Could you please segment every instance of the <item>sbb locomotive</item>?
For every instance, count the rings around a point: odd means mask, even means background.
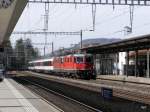
[[[41,59],[29,62],[29,66],[28,69],[32,71],[39,72],[49,73],[52,74],[64,76],[68,77],[72,77],[86,79],[96,79],[96,75],[94,71],[93,60],[93,59],[92,55],[88,54],[75,54],[71,55],[61,56],[56,57],[52,57],[48,59]]]

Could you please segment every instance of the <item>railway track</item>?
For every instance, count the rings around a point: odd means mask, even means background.
[[[113,80],[108,81],[110,80],[100,80],[102,81],[98,83],[102,86],[101,87],[105,86],[103,87],[107,87],[108,85],[108,87],[113,89],[113,95],[117,97],[133,101],[136,101],[140,103],[145,103],[149,105],[150,105],[150,87],[149,85],[145,85],[144,87],[144,85],[136,84],[128,82],[112,81]],[[42,78],[42,76],[39,77]]]
[[[62,94],[52,90],[39,83],[38,83],[33,80],[31,82],[31,79],[25,78],[14,78],[17,82],[22,83],[24,85],[29,85],[27,86],[25,86],[34,92],[39,95],[45,100],[49,103],[49,102],[53,102],[49,104],[53,104],[58,106],[58,107],[62,109],[61,112],[103,112],[101,111],[100,110],[93,107],[87,105],[76,100],[66,96]],[[30,84],[32,86],[29,86]]]
[[[134,88],[134,85],[128,86],[126,82],[126,87],[125,87],[117,82],[113,83],[112,81],[107,81],[107,82],[105,85],[103,81],[100,83],[95,84],[97,85],[93,85],[93,84],[88,86],[88,83],[86,82],[92,82],[90,81],[79,80],[79,82],[83,81],[82,82],[81,84],[75,83],[75,80],[73,79],[69,79],[63,80],[66,78],[60,78],[56,77],[57,80],[53,80],[56,79],[51,76],[51,78],[50,79],[48,75],[39,75],[39,76],[36,74],[33,75],[28,75],[31,77],[38,78],[42,80],[48,80],[46,81],[52,83],[56,82],[62,84],[60,85],[65,84],[69,86],[70,83],[72,87],[76,86],[74,87],[85,89],[87,89],[87,87],[91,88],[91,90],[87,90],[92,92],[92,91],[94,87],[94,93],[89,93],[92,94],[96,95],[91,97],[95,98],[94,102],[90,101],[92,100],[92,98],[88,100],[88,102],[92,102],[94,105],[92,105],[92,107],[96,106],[97,109],[97,107],[101,107],[100,109],[104,111],[105,109],[106,108],[102,109],[104,106],[100,106],[103,105],[103,98],[99,98],[101,97],[99,92],[101,87],[108,87],[113,89],[113,99],[116,99],[111,101],[112,102],[116,103],[116,105],[123,105],[123,106],[119,108],[125,108],[129,107],[137,109],[139,109],[139,111],[130,111],[130,109],[126,111],[118,111],[121,112],[146,112],[142,110],[141,111],[141,107],[146,106],[150,112],[150,104],[149,106],[150,100],[150,94],[149,96],[148,92],[138,93],[140,92],[135,90],[138,90],[138,86],[135,87],[135,89],[132,90],[132,88]],[[106,102],[107,107],[108,105],[111,106],[115,104],[110,103]],[[106,111],[109,112],[117,112],[113,110],[113,108],[112,107],[111,111]],[[115,100],[119,98],[119,103]],[[102,103],[96,100],[98,100],[98,99],[102,101]],[[64,82],[68,82],[69,83],[64,83]],[[70,82],[70,80],[74,80],[72,81]],[[61,88],[57,88],[58,90]],[[80,89],[77,89],[77,90],[78,91]],[[81,98],[80,96],[79,100]],[[121,103],[123,102],[125,102],[125,103]],[[129,103],[126,103],[127,101]],[[127,107],[125,106],[126,104],[127,106]],[[130,89],[127,88],[129,87]],[[81,93],[82,94],[83,90]],[[54,86],[56,86],[55,84]],[[141,85],[140,87],[142,87]],[[74,95],[76,95],[75,93]],[[87,95],[86,97],[88,97]],[[91,105],[90,103],[89,105]],[[108,106],[107,108],[109,108]],[[52,78],[52,81],[51,79]],[[85,82],[87,83],[84,83]],[[67,94],[68,96],[68,93]],[[121,102],[120,101],[121,99]]]

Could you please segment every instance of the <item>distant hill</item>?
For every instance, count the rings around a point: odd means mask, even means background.
[[[118,38],[109,38],[111,39],[107,38],[96,38],[94,39],[87,39],[83,40],[82,45],[83,43],[83,47],[86,47],[96,45],[100,45],[114,42],[122,40]],[[74,49],[76,49],[80,48],[80,43],[76,44],[73,48]]]
[[[99,45],[109,43],[115,42],[120,40],[122,39],[110,38],[111,39],[107,38],[97,38],[93,39],[89,39],[83,40],[83,45],[89,44],[93,44],[96,45],[94,44]]]
[[[83,47],[86,47],[96,45],[100,45],[114,42],[119,41],[122,39],[110,38],[111,39],[107,38],[96,38],[94,39],[87,39],[83,40],[82,44],[83,42]],[[75,51],[80,49],[80,43],[77,44],[72,47],[66,48],[65,48],[62,50],[58,50],[54,51],[55,56],[56,55],[60,55],[71,54],[73,50]],[[51,56],[52,56],[52,54],[48,54],[45,56],[41,58],[47,58]]]

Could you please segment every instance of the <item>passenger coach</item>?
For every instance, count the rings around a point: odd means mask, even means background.
[[[48,58],[50,59],[41,59],[33,61],[30,61],[29,64],[28,69],[32,71],[39,72],[43,72],[48,73],[53,72],[54,69],[53,64],[53,58]]]

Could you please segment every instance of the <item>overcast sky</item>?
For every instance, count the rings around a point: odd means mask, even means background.
[[[50,4],[49,21],[49,27],[48,31],[60,32],[64,32],[64,31],[68,32],[71,31],[71,32],[83,30],[88,30],[83,32],[83,39],[94,38],[119,38],[123,39],[125,38],[123,30],[125,26],[130,26],[129,6],[115,6],[114,10],[112,5],[97,5],[96,16],[96,23],[95,30],[96,31],[92,32],[87,31],[92,29],[92,14],[91,5],[81,5],[59,4]],[[15,31],[41,31],[44,27],[44,4],[28,4],[25,9],[14,30]],[[150,7],[139,6],[135,6],[134,9],[133,34],[129,35],[131,37],[135,35],[147,34],[150,33]],[[48,43],[54,42],[54,46],[55,50],[60,48],[63,47],[68,47],[72,44],[77,44],[80,40],[80,36],[67,36],[53,35],[49,35],[48,38]],[[35,43],[44,43],[44,35],[26,35],[26,37],[23,35],[12,35],[11,38],[12,43],[15,43],[16,40],[20,38],[31,38],[32,42]],[[51,46],[47,46],[47,48],[46,52],[49,53],[51,52]],[[43,46],[36,45],[35,47],[38,47],[42,53]]]

